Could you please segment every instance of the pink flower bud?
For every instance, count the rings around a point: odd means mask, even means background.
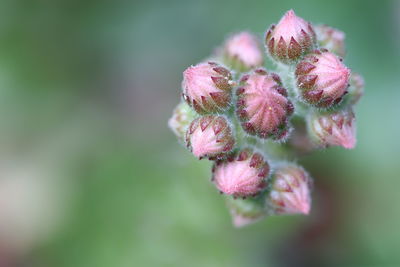
[[[355,147],[356,143],[356,132],[355,117],[353,112],[351,108],[347,108],[345,109],[331,112],[321,113],[315,113],[311,115],[308,119],[309,132],[311,136],[317,144],[324,147],[329,146],[341,146],[347,149],[351,149]]]
[[[316,50],[312,53],[306,56],[302,61],[297,64],[295,73],[297,80],[297,85],[300,91],[300,96],[304,102],[318,107],[325,108],[330,107],[337,104],[341,101],[343,96],[347,91],[350,74],[350,70],[343,64],[340,58],[324,49]]]
[[[186,140],[187,146],[195,156],[199,158],[208,157],[211,159],[220,158],[233,149],[235,142],[231,129],[225,117],[221,116],[208,115],[208,116],[199,117],[192,122],[189,127],[186,134]]]
[[[254,223],[258,221],[267,215],[267,212],[265,202],[265,197],[263,193],[260,197],[242,199],[240,198],[233,198],[229,196],[226,201],[232,217],[232,222],[234,226],[238,228]]]
[[[177,137],[179,141],[183,142],[185,141],[185,137],[186,131],[189,125],[197,115],[188,105],[186,102],[181,102],[176,106],[174,110],[171,118],[169,119],[168,124],[169,127],[174,133]]]
[[[225,43],[224,48],[224,57],[226,64],[236,70],[241,72],[248,71],[249,69],[261,66],[263,63],[263,52],[257,38],[249,32],[242,32],[231,36]]]
[[[350,77],[350,86],[348,89],[348,94],[346,97],[351,101],[349,101],[351,105],[353,105],[357,104],[364,93],[364,80],[362,76],[360,74],[356,73],[353,72]]]
[[[317,39],[319,46],[327,49],[333,53],[341,57],[345,57],[345,46],[344,39],[345,41],[345,36],[344,32],[326,25],[318,25],[314,27],[316,33]]]
[[[311,187],[311,180],[306,171],[302,168],[293,164],[290,164],[278,167],[274,174],[272,176],[272,187],[267,202],[271,207],[274,214],[309,214],[311,206],[311,199],[310,195]]]
[[[210,62],[206,63],[201,63],[195,66],[192,66],[185,70],[183,74],[184,78],[182,83],[183,93],[183,97],[189,105],[193,107],[198,113],[202,114],[220,112],[224,110],[229,106],[231,99],[231,91],[232,87],[231,74],[226,68],[222,67],[216,63]]]
[[[272,25],[266,33],[266,39],[265,39],[268,52],[273,58],[283,63],[288,64],[295,62],[305,54],[314,49],[316,41],[315,33],[311,24],[303,19],[297,16],[293,10],[289,10],[281,19],[277,25]]]
[[[251,149],[244,149],[225,160],[216,162],[213,167],[213,175],[212,180],[220,192],[228,195],[232,195],[235,197],[240,197],[255,196],[266,187],[269,170],[269,166],[261,154],[253,152]]]
[[[257,69],[252,74],[243,76],[241,80],[241,87],[238,88],[236,93],[238,97],[237,104],[237,117],[241,120],[243,129],[248,133],[252,135],[256,135],[262,138],[282,139],[288,136],[288,118],[293,112],[294,108],[292,103],[287,99],[287,91],[282,86],[279,76],[275,74],[268,74],[264,69]]]

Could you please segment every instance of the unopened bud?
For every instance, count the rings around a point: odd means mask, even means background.
[[[262,155],[253,151],[252,149],[243,149],[225,160],[215,162],[213,169],[213,173],[212,180],[220,192],[228,195],[232,195],[235,197],[242,197],[255,196],[267,186],[267,179],[269,172],[269,166]]]
[[[348,95],[345,97],[348,98],[351,105],[353,105],[357,104],[361,97],[363,96],[364,92],[364,80],[362,76],[360,74],[356,73],[353,72],[350,77],[350,85],[348,89]]]
[[[341,102],[342,98],[347,91],[350,75],[350,71],[342,62],[340,58],[324,49],[316,50],[312,53],[306,56],[302,61],[297,64],[295,73],[297,81],[297,85],[300,91],[300,96],[303,101],[314,106],[324,108],[330,107]]]
[[[298,16],[297,17],[293,10],[289,10],[281,19],[277,25],[272,25],[266,33],[266,39],[265,39],[268,52],[274,59],[286,64],[289,64],[297,61],[305,54],[314,49],[316,42],[315,33],[311,24]]]
[[[272,138],[277,140],[287,138],[289,128],[288,123],[288,117],[293,113],[294,109],[293,105],[287,96],[287,91],[282,86],[279,76],[275,74],[268,74],[264,69],[257,69],[252,74],[243,76],[241,80],[241,84],[236,93],[238,97],[237,104],[237,115],[241,122],[244,130],[251,135],[256,135],[261,138]]]
[[[232,218],[232,222],[235,227],[242,227],[256,222],[266,216],[266,206],[264,193],[254,198],[248,198],[244,199],[238,198],[233,198],[228,195],[226,202],[231,214]]]
[[[308,119],[308,124],[310,136],[316,143],[323,147],[332,146],[341,146],[347,149],[351,149],[355,147],[356,143],[356,132],[355,117],[351,107],[343,109],[330,112],[320,113],[316,112],[310,115]]]
[[[169,127],[174,133],[177,137],[180,142],[184,142],[187,129],[189,125],[197,115],[188,105],[186,102],[181,102],[176,106],[174,110],[171,118],[169,119],[168,124]]]
[[[317,40],[319,46],[327,49],[333,53],[341,57],[345,57],[345,33],[337,29],[331,27],[327,25],[316,25],[318,26],[314,26],[315,32],[316,32]]]
[[[271,181],[272,185],[268,200],[267,201],[272,210],[273,213],[278,214],[309,214],[311,206],[311,198],[310,193],[312,180],[303,168],[293,164],[289,164],[278,167],[273,175]]]
[[[200,114],[213,113],[224,111],[229,106],[231,99],[232,79],[230,71],[216,63],[209,62],[207,63],[201,63],[195,66],[192,66],[185,70],[183,74],[184,78],[182,84],[184,100]]]
[[[187,146],[196,157],[200,158],[207,157],[211,159],[218,159],[223,157],[233,149],[235,142],[230,125],[224,116],[207,115],[196,119],[190,124],[186,134],[186,142]]]
[[[253,68],[261,66],[263,63],[263,52],[259,43],[257,37],[248,32],[242,32],[233,35],[226,40],[223,50],[223,54],[224,60],[228,66],[240,72],[248,71]]]

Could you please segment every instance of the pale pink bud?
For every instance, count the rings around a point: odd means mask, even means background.
[[[228,196],[226,201],[232,217],[232,222],[235,227],[242,227],[254,223],[258,221],[267,215],[265,199],[264,193],[259,196],[260,197],[242,199],[240,198],[233,198]]]
[[[314,49],[316,41],[315,33],[311,24],[303,19],[297,16],[293,10],[289,10],[281,19],[277,25],[272,25],[267,32],[265,41],[269,54],[275,59],[283,63],[288,64],[295,62],[305,54]]]
[[[268,74],[264,69],[257,69],[252,74],[243,76],[240,81],[242,86],[238,88],[236,93],[238,97],[237,104],[237,109],[236,113],[242,124],[243,129],[248,133],[252,135],[256,135],[261,138],[266,138],[281,139],[287,137],[288,133],[288,117],[293,113],[294,107],[287,97],[287,91],[282,86],[279,76],[275,74]]]
[[[224,55],[224,59],[227,65],[240,72],[247,71],[252,68],[258,67],[263,64],[263,52],[259,43],[255,36],[248,32],[242,32],[233,35],[230,37],[228,39],[225,43],[223,51]]]
[[[302,168],[293,164],[289,164],[278,167],[272,177],[272,185],[268,200],[267,201],[271,208],[273,213],[278,214],[309,214],[311,206],[311,198],[310,194],[311,188],[311,180],[306,171]]]
[[[360,74],[356,73],[353,72],[350,77],[350,86],[348,89],[348,95],[346,96],[350,101],[348,102],[353,105],[358,103],[360,99],[364,94],[364,80],[362,76]]]
[[[345,33],[337,29],[331,27],[327,25],[318,25],[314,27],[316,33],[317,39],[319,46],[327,49],[333,53],[341,57],[345,57]]]
[[[225,117],[221,116],[208,115],[208,116],[199,117],[192,122],[189,127],[186,134],[186,140],[187,146],[196,157],[200,158],[207,157],[211,159],[221,158],[233,149],[235,142],[230,125]]]
[[[169,127],[174,133],[177,137],[179,141],[184,142],[185,140],[185,135],[188,127],[193,120],[196,116],[197,114],[190,108],[186,102],[181,102],[176,106],[174,110],[171,118],[169,119],[168,124]]]
[[[267,186],[267,179],[269,172],[269,166],[261,154],[253,152],[251,149],[243,149],[226,160],[214,162],[212,180],[220,192],[228,195],[232,195],[235,197],[240,197],[255,196]]]
[[[353,112],[351,108],[346,108],[346,109],[330,112],[322,113],[315,113],[310,115],[308,119],[309,128],[309,132],[311,136],[317,144],[324,147],[329,146],[341,146],[347,149],[351,149],[355,147],[356,143],[356,130],[355,117]]]
[[[297,85],[300,91],[300,96],[304,102],[317,107],[326,108],[337,104],[341,101],[343,96],[347,91],[350,74],[350,70],[343,64],[341,59],[334,54],[324,49],[320,50],[316,50],[312,53],[306,56],[302,61],[297,64],[295,73],[297,80]]]
[[[183,74],[184,78],[182,84],[184,100],[200,114],[220,112],[226,109],[230,105],[232,84],[231,78],[231,73],[226,68],[222,67],[216,63],[209,62],[207,63],[201,63],[195,66],[192,66],[185,70]]]

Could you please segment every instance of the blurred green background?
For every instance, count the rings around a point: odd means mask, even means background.
[[[131,266],[400,266],[400,140],[400,1],[329,1],[264,0],[228,1],[158,1],[45,0],[41,1],[0,1],[0,266],[116,267]],[[300,160],[315,179],[313,208],[310,216],[272,217],[243,229],[234,229],[221,197],[209,182],[209,162],[196,160],[179,144],[167,127],[167,120],[178,102],[182,72],[185,68],[202,60],[230,33],[240,30],[249,30],[261,34],[291,7],[299,15],[313,22],[329,24],[346,32],[347,51],[346,64],[364,76],[366,81],[366,94],[356,109],[358,122],[358,146],[352,151],[335,148],[315,153]]]

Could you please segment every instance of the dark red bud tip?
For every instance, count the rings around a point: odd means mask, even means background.
[[[271,73],[271,75],[272,79],[280,85],[282,84],[282,82],[278,74],[274,73]]]
[[[227,79],[228,78],[222,77],[216,77],[212,76],[211,78],[214,83],[219,89],[224,90],[229,90],[231,87]]]
[[[238,107],[241,107],[245,105],[245,100],[243,99],[238,99],[236,104],[237,104]]]
[[[273,55],[275,51],[274,50],[274,42],[275,42],[274,38],[270,38],[272,39],[268,42],[268,49],[270,54]]]
[[[266,177],[268,174],[270,169],[268,164],[266,163],[265,163],[258,175],[260,177]]]
[[[276,88],[277,92],[282,95],[286,97],[288,96],[287,90],[284,88],[279,86],[279,87]]]
[[[298,81],[297,82],[299,87],[305,89],[311,89],[314,85],[318,77],[317,75],[306,75],[298,77]]]
[[[211,93],[210,94],[211,98],[220,106],[225,107],[229,105],[230,99],[230,95],[223,92],[213,92]]]
[[[230,72],[226,69],[222,67],[217,67],[213,68],[214,71],[220,74],[225,77],[230,78],[231,76]]]
[[[212,120],[212,117],[208,116],[204,116],[206,117],[202,117],[200,120],[200,126],[202,131],[204,131],[210,124]]]
[[[265,42],[268,43],[268,41],[271,37],[272,33],[271,30],[268,30],[265,37]]]
[[[303,94],[304,98],[309,102],[314,103],[320,101],[321,98],[323,94],[323,90],[318,90],[316,91],[312,90],[308,90],[310,91],[305,91]]]
[[[283,59],[283,61],[286,57],[287,48],[285,40],[284,41],[283,37],[280,37],[277,47],[276,51],[278,58]]]
[[[288,57],[289,59],[294,60],[300,57],[302,52],[302,49],[298,42],[292,37],[291,38],[288,49]]]
[[[241,151],[237,159],[239,161],[243,161],[247,159],[249,155],[247,151]]]
[[[246,82],[248,80],[249,76],[247,73],[246,75],[242,76],[239,82],[242,83]]]
[[[266,75],[267,73],[268,72],[264,69],[256,69],[254,72],[261,75]]]
[[[287,105],[287,115],[289,116],[293,114],[294,112],[294,104],[293,106],[292,102],[289,101]]]
[[[263,162],[263,158],[261,154],[255,153],[252,157],[250,163],[250,167],[257,167]]]
[[[236,92],[237,97],[238,96],[244,93],[245,92],[245,88],[243,87],[239,87]]]
[[[221,131],[227,127],[227,124],[224,118],[220,117],[217,119],[216,120],[212,126],[213,130],[215,135],[218,135]]]
[[[331,106],[335,103],[333,102],[336,100],[331,97],[326,97],[321,100],[320,101],[317,105],[319,107],[326,108]]]
[[[237,114],[240,119],[246,119],[248,114],[247,113],[245,110],[239,110],[238,109]]]
[[[312,70],[316,68],[316,66],[308,62],[300,62],[296,67],[295,75],[297,76],[299,75],[303,75],[307,74]]]
[[[211,100],[210,102],[208,97],[207,99],[205,96],[201,96],[201,103],[204,109],[208,110],[213,111],[217,108],[213,107],[215,106],[211,104]]]
[[[200,106],[196,100],[193,100],[192,104],[194,109],[195,109],[195,111],[201,114],[204,114],[205,113],[204,109]]]
[[[248,133],[251,134],[255,134],[255,129],[253,125],[249,122],[246,122],[242,124],[243,129]]]
[[[342,101],[342,97],[337,98],[335,101],[334,99],[333,105],[337,105],[338,104]]]

